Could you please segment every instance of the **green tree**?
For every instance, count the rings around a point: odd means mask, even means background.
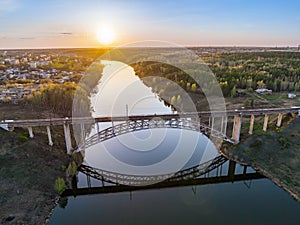
[[[56,192],[60,195],[66,190],[66,186],[67,187],[63,178],[57,178],[55,182],[55,183],[54,187]]]
[[[294,88],[294,92],[296,93],[299,89],[299,84],[297,83],[295,83]]]
[[[175,106],[177,98],[175,97],[177,96],[172,96],[171,101],[170,99],[170,104],[173,106]]]
[[[196,92],[197,88],[196,82],[195,84],[194,82],[191,86],[191,91]]]
[[[232,98],[236,96],[236,86],[234,86],[231,91],[231,96]]]
[[[176,100],[178,105],[179,104],[183,101],[182,100],[181,95],[178,95]]]

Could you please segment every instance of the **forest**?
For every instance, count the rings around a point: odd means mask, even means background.
[[[276,51],[246,52],[224,52],[206,53],[196,50],[200,61],[209,69],[202,71],[191,68],[190,71],[200,77],[197,82],[185,72],[171,65],[153,61],[144,61],[135,63],[131,65],[134,69],[136,73],[144,82],[149,87],[170,105],[180,104],[184,104],[184,95],[176,93],[176,86],[182,88],[194,100],[205,93],[213,94],[215,85],[219,85],[223,93],[224,97],[235,98],[238,94],[240,89],[250,93],[259,88],[266,88],[275,92],[295,92],[300,91],[300,52]],[[48,80],[41,80],[41,88],[25,99],[25,103],[41,105],[50,108],[55,111],[63,112],[67,115],[70,115],[73,102],[73,98],[76,93],[80,93],[83,97],[84,107],[80,110],[85,111],[89,111],[89,101],[88,97],[99,80],[101,76],[103,65],[99,65],[91,64],[84,76],[76,74],[72,77],[70,81],[63,84],[56,84]],[[99,57],[99,51],[95,51],[95,56],[89,49],[89,57],[82,63],[78,63],[77,60],[63,60],[57,61],[54,59],[45,69],[49,69],[53,67],[59,70],[63,68],[69,71],[73,69],[77,71],[82,71],[83,66]],[[205,79],[205,74],[213,74],[216,78],[218,84],[213,83]],[[162,86],[160,83],[160,78],[165,78],[168,82]],[[85,57],[81,56],[81,60]],[[199,87],[199,79],[201,83]]]

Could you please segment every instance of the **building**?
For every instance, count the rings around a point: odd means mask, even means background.
[[[292,93],[289,93],[288,96],[289,99],[292,99],[296,98],[296,94]]]
[[[271,94],[272,92],[273,91],[265,88],[259,88],[261,89],[256,89],[255,92],[259,94]]]

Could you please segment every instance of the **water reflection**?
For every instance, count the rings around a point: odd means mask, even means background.
[[[172,113],[172,108],[164,106],[164,102],[160,100],[156,94],[152,92],[151,88],[147,87],[135,74],[133,68],[121,62],[107,61],[101,61],[105,66],[103,71],[103,75],[97,88],[97,92],[91,98],[91,104],[93,108],[93,117],[108,116],[125,116],[128,114],[132,115],[159,114],[168,114]]]
[[[292,200],[288,194],[267,179],[263,178],[253,170],[237,164],[235,167],[234,177],[229,174],[230,162],[226,161],[207,173],[200,176],[196,179],[181,180],[181,181],[166,182],[152,186],[138,187],[115,185],[95,179],[90,176],[90,187],[87,186],[88,182],[85,174],[81,173],[81,177],[77,192],[68,193],[72,196],[75,194],[76,198],[72,197],[68,197],[68,204],[64,209],[57,207],[53,215],[50,220],[49,224],[154,224],[200,224],[252,224],[298,224],[300,220],[300,206],[298,202]]]
[[[73,195],[75,196],[80,195],[122,192],[127,191],[163,188],[184,186],[212,184],[221,183],[252,180],[264,178],[264,177],[252,169],[246,166],[243,166],[243,170],[239,171],[236,167],[236,163],[233,161],[226,163],[228,160],[222,156],[219,156],[214,159],[204,163],[178,172],[174,174],[170,174],[155,176],[143,176],[129,175],[117,173],[114,173],[110,171],[99,170],[99,169],[83,165],[79,169],[82,175],[86,175],[87,185],[78,187],[77,185],[65,191],[64,196]],[[91,181],[91,179],[100,181],[97,185]],[[146,182],[147,183],[151,182],[154,184],[144,186],[142,185]]]

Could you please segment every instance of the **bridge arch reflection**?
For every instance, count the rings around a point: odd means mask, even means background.
[[[105,171],[84,165],[81,165],[78,170],[87,177],[87,185],[84,187],[77,187],[77,180],[73,178],[71,187],[64,192],[62,196],[72,196],[83,195],[98,194],[113,193],[133,191],[141,190],[166,188],[186,186],[199,185],[214,184],[261,179],[266,177],[255,171],[247,171],[248,166],[243,166],[243,172],[239,174],[236,170],[236,162],[230,161],[223,156],[218,156],[215,158],[205,163],[183,170],[173,174],[168,174],[156,176],[151,176],[129,175]],[[142,186],[143,182],[149,183],[149,180],[154,181],[156,179],[160,180],[160,182]],[[91,183],[91,177],[99,181],[100,185],[94,186]],[[222,171],[223,166],[226,162],[230,162],[226,171]],[[212,171],[216,171],[213,174]],[[165,178],[162,182],[162,178]]]

